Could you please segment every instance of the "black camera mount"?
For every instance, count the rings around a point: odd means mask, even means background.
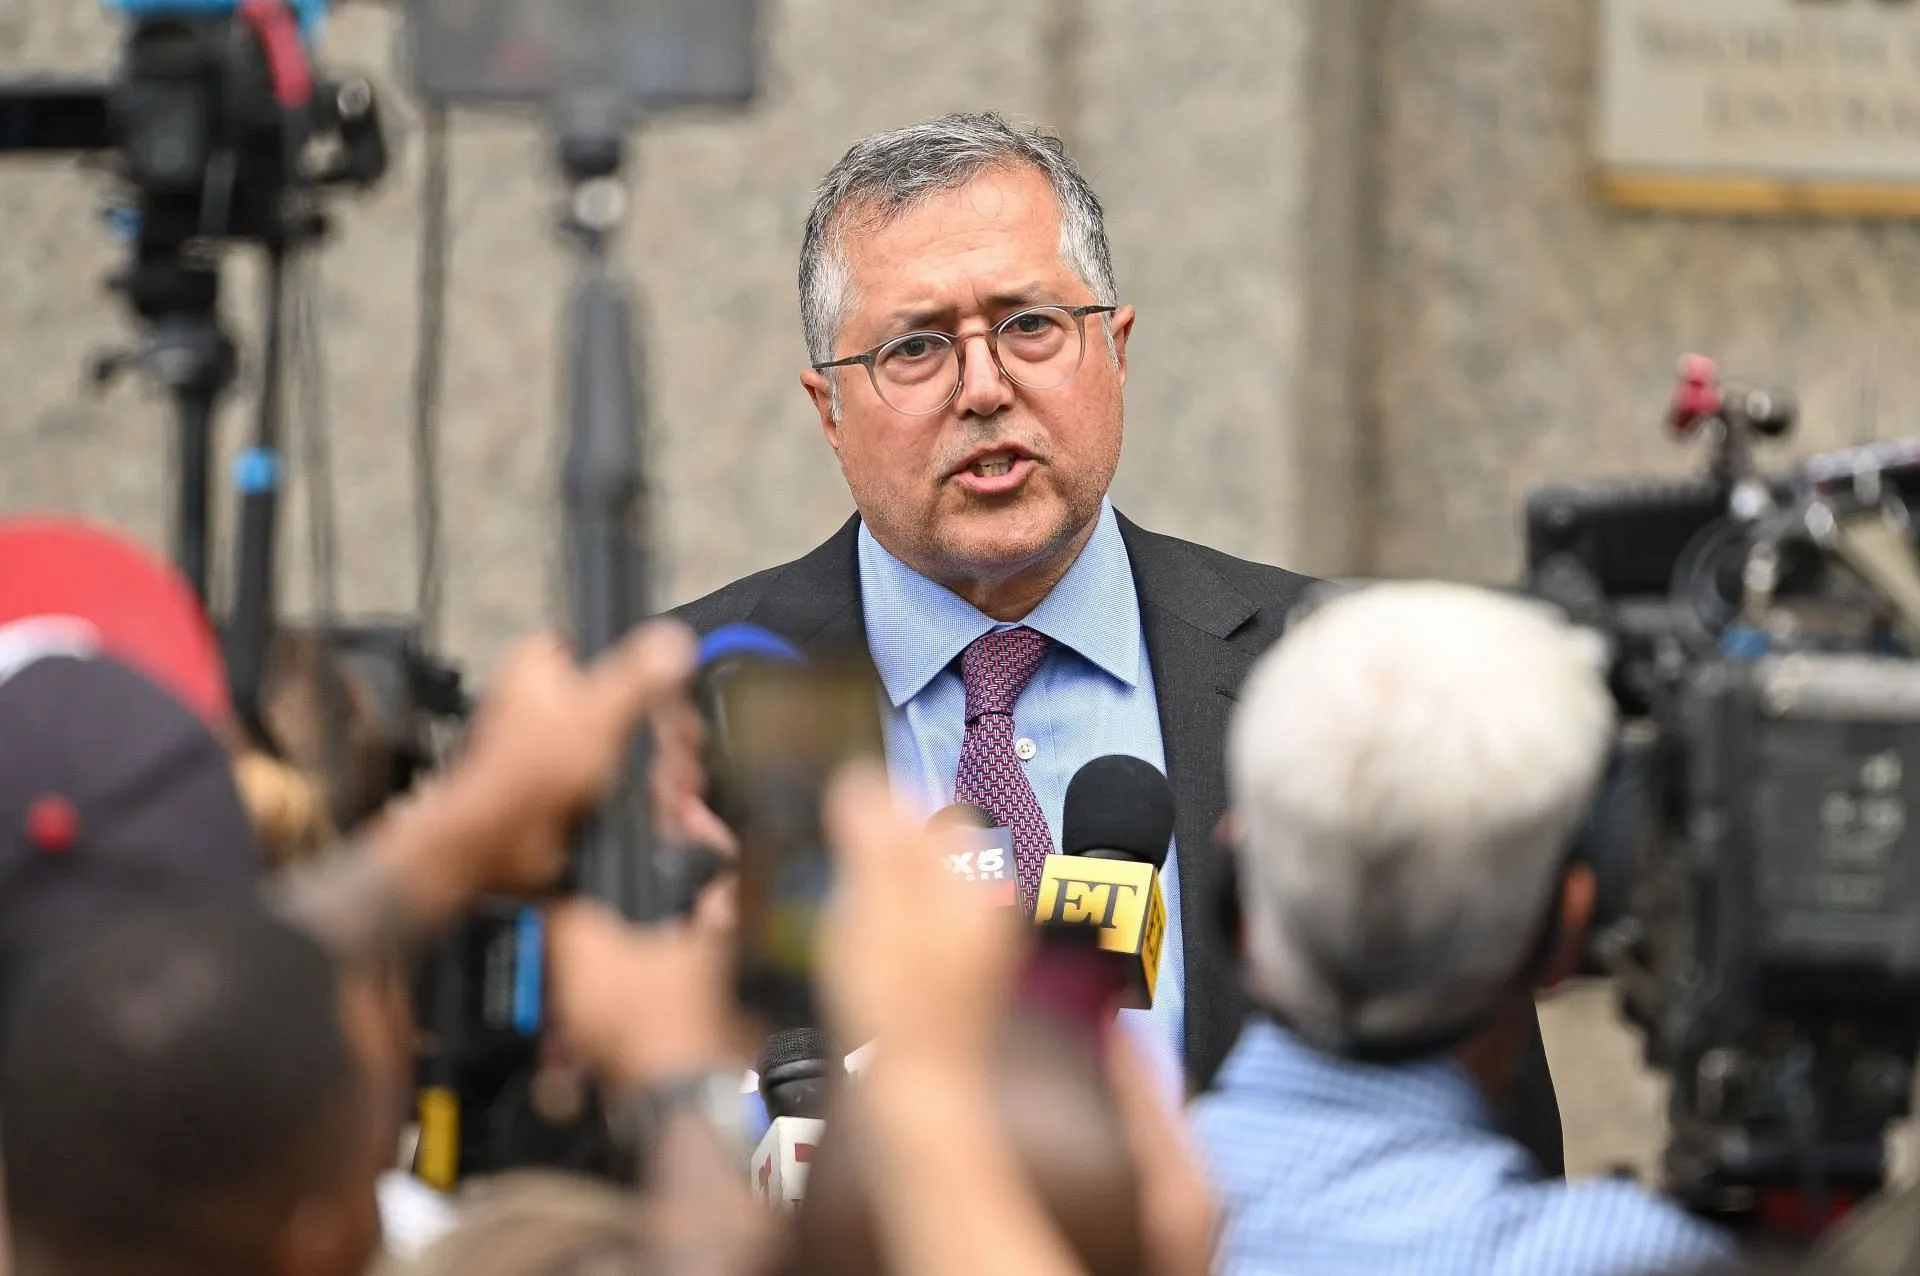
[[[108,83],[82,85],[34,83],[0,86],[0,151],[97,151],[112,154],[126,197],[113,216],[131,240],[131,262],[111,279],[144,331],[138,346],[97,356],[93,376],[101,385],[127,369],[146,374],[173,397],[179,424],[173,559],[211,611],[213,422],[238,370],[238,349],[221,318],[221,256],[231,242],[255,244],[265,255],[265,293],[259,400],[253,437],[235,472],[241,501],[234,586],[224,629],[235,702],[244,722],[260,737],[259,698],[273,626],[286,276],[289,261],[324,238],[328,223],[314,196],[324,187],[373,185],[386,173],[387,153],[376,97],[366,80],[317,81],[290,9],[253,4],[226,15],[196,12],[140,17],[130,27],[118,76]]]

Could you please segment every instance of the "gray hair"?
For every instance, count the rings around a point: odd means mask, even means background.
[[[1089,287],[1098,305],[1117,305],[1117,291],[1101,204],[1058,137],[1033,126],[1011,124],[998,113],[954,113],[935,120],[869,136],[854,144],[828,173],[819,186],[805,228],[799,268],[799,293],[803,330],[811,363],[832,361],[839,332],[855,301],[843,243],[849,220],[857,214],[864,229],[880,228],[933,196],[963,187],[991,169],[1024,166],[1041,171],[1053,189],[1061,217],[1061,257]]]
[[[1600,780],[1615,724],[1597,642],[1536,603],[1462,585],[1411,582],[1374,585],[1333,598],[1295,622],[1249,676],[1228,737],[1228,778],[1241,833],[1238,851],[1251,985],[1311,1044],[1336,1051],[1445,1033],[1494,1007],[1522,978],[1575,835]]]

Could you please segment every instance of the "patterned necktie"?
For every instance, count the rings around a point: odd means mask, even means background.
[[[980,805],[1012,833],[1016,876],[1025,912],[1033,913],[1045,860],[1054,847],[1040,803],[1014,751],[1013,707],[1044,659],[1051,641],[1039,632],[1023,627],[985,634],[967,647],[960,658],[965,692],[966,723],[955,786],[955,802]]]

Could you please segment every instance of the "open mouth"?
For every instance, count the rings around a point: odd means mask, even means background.
[[[979,455],[953,474],[953,480],[963,489],[979,497],[1005,496],[1019,490],[1039,464],[1029,455],[1017,449],[1004,449]]]

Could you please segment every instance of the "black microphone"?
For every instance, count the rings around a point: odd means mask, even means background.
[[[1158,769],[1140,758],[1114,754],[1094,759],[1080,769],[1068,786],[1062,822],[1063,855],[1047,857],[1034,914],[1042,928],[1077,926],[1097,929],[1097,947],[1114,969],[1118,1005],[1136,1008],[1151,1007],[1166,924],[1166,909],[1158,878],[1174,829],[1174,802],[1170,784]]]
[[[818,1118],[823,1117],[830,1083],[843,1068],[829,1065],[824,1037],[816,1028],[802,1027],[774,1033],[763,1044],[756,1063],[759,1091],[770,1119],[786,1117]]]
[[[1174,796],[1169,782],[1159,769],[1139,757],[1112,753],[1086,763],[1071,780],[1064,802],[1062,844],[1063,854],[1094,859],[1147,863],[1157,871],[1165,863],[1175,824]]]
[[[996,818],[985,808],[976,804],[956,802],[940,809],[929,819],[929,829],[992,829],[1000,826]]]
[[[758,1085],[770,1122],[749,1163],[749,1184],[768,1204],[787,1209],[796,1208],[804,1195],[807,1174],[824,1127],[822,1120],[830,1089],[845,1067],[837,1058],[830,1062],[822,1034],[814,1028],[800,1027],[777,1032],[768,1038],[757,1057]]]
[[[937,811],[929,821],[929,829],[943,832],[953,839],[954,850],[947,852],[946,865],[950,876],[979,887],[982,899],[991,905],[1013,907],[1017,902],[1012,835],[986,808],[974,804],[954,803]]]

